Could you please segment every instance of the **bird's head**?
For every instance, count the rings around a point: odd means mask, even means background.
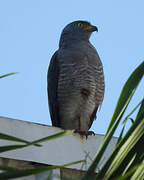
[[[64,43],[68,42],[69,41],[73,41],[77,40],[79,41],[81,40],[88,41],[92,32],[97,31],[98,31],[98,28],[97,27],[90,24],[89,22],[80,20],[81,21],[75,21],[67,25],[63,30],[61,34],[60,42],[60,46]]]

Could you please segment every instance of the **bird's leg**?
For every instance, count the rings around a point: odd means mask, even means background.
[[[84,130],[80,130],[82,129],[81,126],[83,118],[83,116],[80,116],[79,121],[79,129],[77,129],[73,132],[75,133],[79,133],[81,137],[82,135],[82,137],[85,136],[86,138],[87,139],[89,135],[94,135],[96,134],[92,131]]]

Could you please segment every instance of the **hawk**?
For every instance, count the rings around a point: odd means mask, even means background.
[[[74,129],[77,131],[88,132],[96,116],[98,108],[102,103],[104,95],[105,84],[104,81],[104,76],[102,63],[98,54],[94,46],[90,43],[89,39],[93,31],[98,31],[97,27],[90,24],[88,21],[79,21],[75,21],[67,25],[62,31],[59,43],[59,48],[53,55],[51,59],[48,71],[47,80],[48,88],[47,86],[48,94],[48,98],[50,114],[53,126],[59,127],[65,129]]]

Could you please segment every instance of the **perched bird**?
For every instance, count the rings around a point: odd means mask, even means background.
[[[97,111],[103,100],[104,94],[105,83],[104,82],[104,75],[103,70],[102,63],[96,50],[89,40],[89,39],[93,31],[98,31],[97,27],[92,25],[86,21],[76,21],[67,25],[62,31],[59,43],[59,48],[54,54],[51,59],[48,71],[47,81],[48,87],[48,97],[50,114],[53,126],[60,127],[64,129],[75,129],[76,131],[87,132],[91,126],[96,116]]]

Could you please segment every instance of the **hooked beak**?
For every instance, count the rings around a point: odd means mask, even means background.
[[[84,29],[90,32],[92,32],[97,31],[98,33],[98,28],[96,26],[90,25],[88,26]]]

